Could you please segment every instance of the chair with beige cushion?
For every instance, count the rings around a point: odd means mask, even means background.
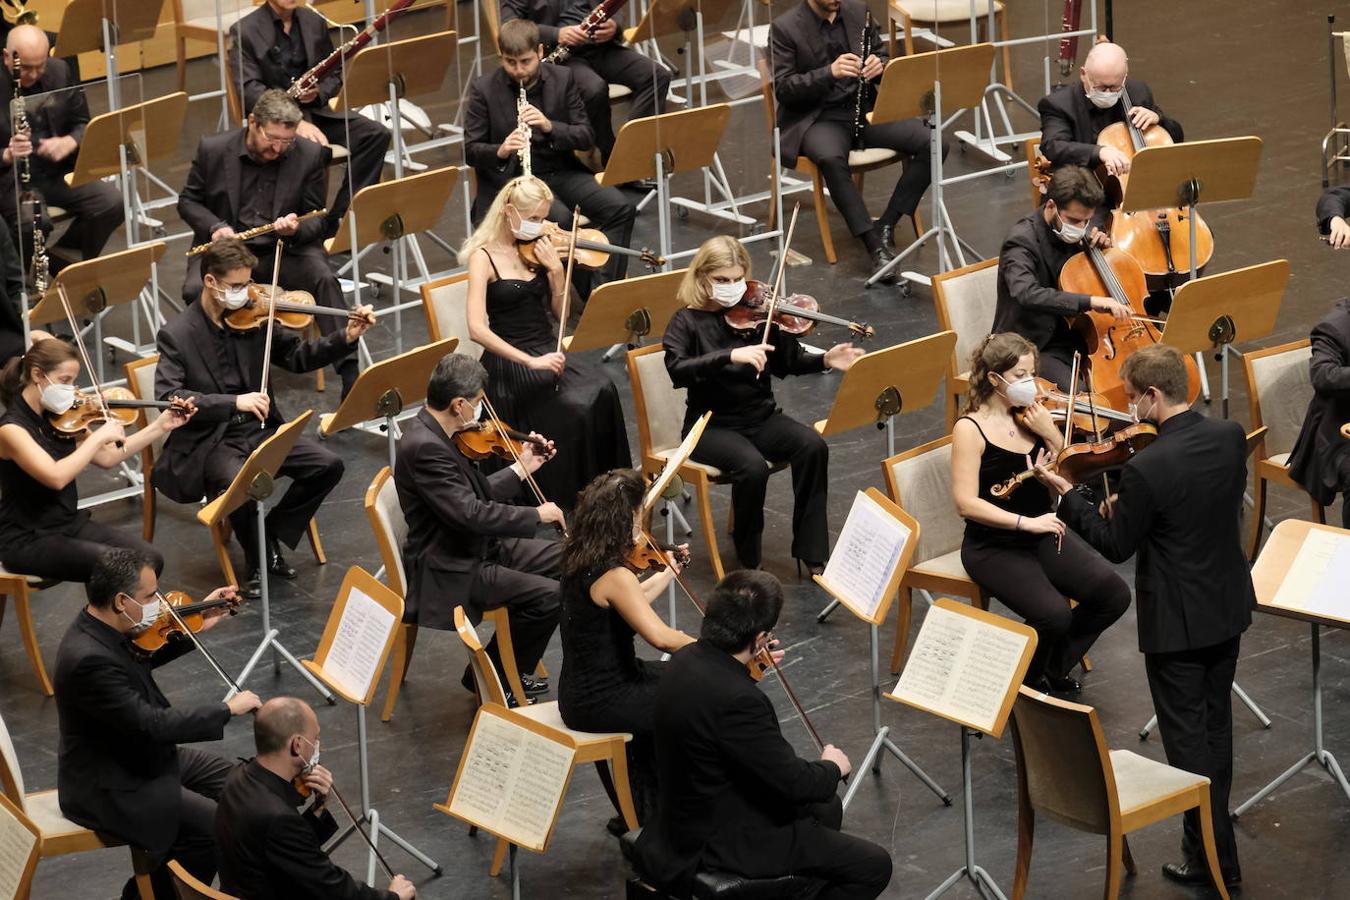
[[[1199,813],[1206,859],[1220,897],[1226,900],[1215,843],[1210,804],[1209,779],[1124,750],[1109,750],[1094,708],[1059,700],[1022,687],[1012,712],[1012,728],[1019,775],[1019,840],[1012,900],[1028,897],[1028,882],[1036,817],[1042,816],[1074,829],[1107,836],[1105,899],[1118,898],[1123,872],[1136,873],[1126,837],[1129,833],[1195,808]]]
[[[1243,354],[1250,411],[1250,429],[1255,431],[1263,426],[1269,429],[1255,447],[1253,467],[1255,504],[1252,511],[1248,547],[1248,559],[1255,559],[1264,528],[1268,484],[1272,483],[1304,493],[1304,488],[1289,476],[1288,461],[1313,392],[1310,376],[1310,340],[1298,341]],[[1325,508],[1309,496],[1313,520],[1325,524]]]
[[[952,330],[957,337],[947,369],[946,384],[946,427],[950,433],[969,387],[968,377],[971,355],[991,330],[997,301],[998,259],[994,258],[933,276],[932,285],[939,330]]]
[[[915,26],[925,26],[935,38],[968,40],[970,35],[969,22],[972,11],[979,17],[977,28],[977,41],[988,40],[986,35],[989,11],[989,0],[889,0],[888,7],[889,35],[889,49],[892,59],[897,55],[897,22],[903,35],[905,55],[914,55]],[[999,41],[1009,40],[1006,5],[1002,0],[994,0],[994,18]],[[1010,47],[1006,45],[1002,47],[1003,85],[1012,86]]]
[[[169,860],[168,867],[178,900],[240,900],[233,895],[227,894],[213,888],[197,879],[176,860]]]
[[[173,0],[177,74],[177,90],[186,91],[187,41],[191,39],[216,45],[219,31],[228,32],[237,22],[252,11],[263,0]],[[219,1],[220,19],[215,15]]]
[[[470,338],[467,320],[467,305],[468,273],[466,271],[424,283],[420,288],[428,330],[428,342],[432,343],[452,337],[458,338],[457,353],[471,356],[476,359],[481,357],[484,348]]]

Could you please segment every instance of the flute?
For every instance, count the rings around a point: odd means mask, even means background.
[[[252,238],[273,232],[276,228],[275,223],[267,223],[232,235],[242,241],[246,241]],[[211,241],[195,246],[185,254],[188,258],[203,254],[211,245]],[[298,221],[303,221],[317,216],[327,214],[327,207],[307,212],[298,216]]]

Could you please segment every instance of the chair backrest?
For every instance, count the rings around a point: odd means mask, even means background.
[[[137,359],[125,365],[128,388],[136,398],[144,400],[155,400],[154,387],[157,363],[160,356],[156,355]],[[156,409],[141,409],[140,427],[146,427],[153,423],[162,413]],[[161,436],[150,445],[152,459],[157,460],[164,446],[167,437]]]
[[[22,811],[26,811],[25,800],[25,786],[11,737],[3,718],[0,718],[0,790]]]
[[[919,538],[910,566],[917,565],[960,548],[964,532],[964,521],[957,513],[951,487],[951,439],[950,435],[884,460],[882,466],[891,499],[921,522]]]
[[[497,52],[498,36],[500,28],[500,13],[497,0],[485,0],[480,4],[482,23],[485,28],[486,33],[483,38],[488,42],[483,48],[484,52],[495,55]],[[456,3],[447,3],[449,22],[447,27],[451,30],[458,30],[453,9]]]
[[[932,280],[934,301],[940,330],[950,330],[956,333],[957,338],[948,367],[948,380],[964,375],[969,371],[971,356],[979,344],[991,331],[997,299],[998,259],[994,258],[934,276]]]
[[[1118,799],[1107,745],[1094,709],[1089,706],[1058,700],[1022,687],[1013,707],[1012,722],[1022,791],[1036,812],[1078,829],[1100,834],[1107,834]]]
[[[376,474],[365,495],[364,506],[371,525],[385,570],[389,587],[402,597],[406,591],[406,577],[403,564],[402,550],[408,529],[398,498],[395,484],[390,467],[385,466]]]
[[[460,339],[455,352],[479,358],[484,349],[470,338],[467,322],[467,301],[468,275],[467,271],[426,283],[420,287],[428,325],[429,339],[431,343],[452,337]],[[494,1],[487,0],[485,8]]]
[[[507,706],[506,693],[496,669],[489,658],[473,625],[469,622],[462,606],[456,606],[453,614],[460,645],[467,654],[467,660],[479,689],[482,701]]]
[[[1047,168],[1049,163],[1041,153],[1039,140],[1035,138],[1028,138],[1023,143],[1023,149],[1027,164],[1027,170],[1029,193],[1033,210],[1039,209],[1043,204],[1048,187],[1050,177]]]
[[[201,882],[189,872],[176,860],[170,860],[168,866],[178,900],[239,900],[235,896],[221,892]]]
[[[681,429],[686,409],[686,389],[674,387],[664,363],[665,350],[661,344],[654,344],[628,351],[627,363],[637,416],[640,452],[643,457],[676,448],[682,440]]]
[[[1252,429],[1265,425],[1268,429],[1263,442],[1265,457],[1291,452],[1300,430],[1313,392],[1310,377],[1310,340],[1298,341],[1247,353],[1243,357],[1246,376]]]

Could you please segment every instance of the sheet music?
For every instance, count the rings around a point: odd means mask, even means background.
[[[1350,594],[1346,587],[1350,582],[1350,536],[1313,528],[1307,534],[1272,603],[1276,606],[1339,619],[1350,619]]]
[[[544,848],[566,786],[575,752],[573,748],[558,743],[485,709],[480,714],[470,743],[465,749],[457,785],[450,803],[451,812],[465,820],[491,830],[517,845],[536,850]]]
[[[901,676],[892,694],[899,700],[992,734],[1001,729],[998,716],[1010,689],[1015,687],[1019,663],[1028,642],[1028,636],[935,605],[928,612]]]
[[[881,603],[912,531],[865,493],[859,491],[821,578],[833,594],[865,619],[873,619]]]
[[[0,898],[11,898],[17,896],[20,882],[37,839],[27,828],[6,809],[0,808]]]
[[[352,697],[365,698],[369,693],[373,680],[378,677],[381,660],[390,634],[397,623],[395,615],[358,588],[352,587],[327,656],[321,665],[337,686]]]

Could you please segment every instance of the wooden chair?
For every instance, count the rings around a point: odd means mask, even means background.
[[[208,885],[204,884],[190,873],[176,860],[169,860],[168,867],[178,900],[241,900],[235,896],[217,890]]]
[[[53,686],[46,671],[31,612],[31,593],[49,588],[58,583],[35,576],[12,573],[0,566],[0,625],[3,621],[7,599],[12,598],[22,641],[42,692],[49,697],[54,696]]]
[[[633,738],[629,733],[591,733],[570,729],[563,722],[556,702],[549,701],[519,706],[515,711],[548,729],[570,737],[578,747],[573,762],[573,770],[578,764],[594,763],[602,783],[616,810],[624,819],[629,830],[637,829],[638,822],[630,788],[625,744]],[[478,688],[481,702],[506,706],[506,696],[496,672],[461,605],[454,610],[454,618],[460,645],[466,654]],[[508,842],[499,838],[490,870],[493,877],[499,874],[508,850]],[[504,622],[498,625],[498,640],[500,646],[504,628],[509,629]],[[448,813],[448,805],[436,804],[436,808]]]
[[[1059,700],[1022,687],[1013,708],[1012,727],[1019,777],[1019,840],[1012,899],[1026,898],[1036,815],[1041,815],[1068,827],[1107,836],[1105,899],[1118,897],[1123,869],[1133,875],[1135,868],[1126,837],[1129,833],[1194,808],[1199,812],[1206,858],[1219,895],[1227,900],[1215,846],[1208,779],[1125,750],[1109,750],[1094,708]]]
[[[39,832],[38,860],[126,845],[122,842],[71,822],[61,813],[56,789],[27,793],[10,734],[4,722],[0,717],[0,790],[27,818]],[[156,900],[149,877],[150,865],[144,851],[130,847],[134,875],[141,900]]]
[[[218,32],[222,29],[228,35],[229,29],[262,2],[262,0],[224,0],[220,3],[221,19],[216,18],[216,0],[173,0],[173,19],[175,35],[177,78],[177,90],[186,91],[186,67],[187,57],[186,44],[189,39],[216,45]],[[219,60],[220,64],[224,66],[224,60]],[[227,74],[226,83],[231,82]]]
[[[978,17],[977,40],[982,41],[989,39],[986,35],[990,0],[946,0],[889,0],[888,9],[889,37],[889,50],[891,58],[897,57],[897,21],[903,34],[905,55],[914,55],[914,25],[928,26],[936,37],[942,26],[950,26],[941,32],[941,36],[949,39],[954,36],[969,37],[969,19],[973,10]],[[999,40],[1008,40],[1009,36],[1005,1],[994,0],[994,18]],[[1010,45],[1001,47],[1002,57],[1002,84],[1010,87],[1012,82]]]
[[[936,275],[932,280],[934,301],[940,330],[952,330],[958,335],[948,366],[946,381],[946,428],[950,432],[969,387],[969,363],[974,350],[991,331],[997,299],[998,259],[994,258]]]
[[[7,847],[9,857],[6,862],[17,867],[17,880],[12,884],[14,900],[26,900],[30,895],[32,882],[38,860],[41,837],[40,831],[23,810],[6,796],[0,792],[0,824],[7,815],[32,836],[32,843],[26,853],[21,856],[18,846]],[[9,832],[7,823],[4,827]]]
[[[1049,182],[1048,161],[1041,155],[1039,138],[1030,138],[1023,141],[1023,150],[1027,165],[1026,169],[1028,180],[1028,187],[1032,210],[1039,210],[1044,203]],[[1045,171],[1041,171],[1043,166],[1047,167]]]
[[[1288,461],[1313,392],[1310,377],[1310,341],[1306,339],[1243,354],[1243,361],[1249,400],[1250,428],[1254,431],[1264,426],[1269,430],[1256,444],[1253,469],[1255,503],[1252,511],[1247,555],[1249,560],[1255,559],[1264,528],[1268,484],[1273,483],[1302,492],[1304,488],[1289,476]],[[1325,524],[1325,508],[1314,499],[1309,498],[1313,520]]]
[[[628,351],[627,363],[637,417],[641,471],[649,476],[660,472],[671,452],[679,446],[686,405],[686,390],[674,388],[664,364],[665,351],[660,343]],[[720,580],[725,573],[717,544],[717,534],[713,523],[710,484],[730,484],[729,480],[716,467],[691,460],[678,469],[678,475],[696,494],[703,534],[716,579]],[[769,465],[772,473],[787,467],[786,462],[774,462]]]
[[[428,341],[432,343],[452,337],[459,339],[455,352],[479,359],[483,352],[482,346],[472,340],[469,334],[466,313],[467,305],[468,273],[466,271],[424,283],[420,288],[428,330]]]

